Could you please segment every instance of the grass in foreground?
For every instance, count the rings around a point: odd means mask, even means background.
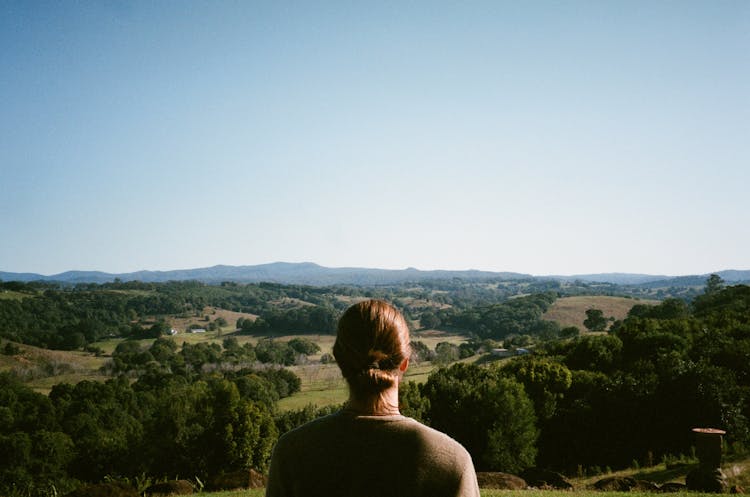
[[[262,488],[258,489],[250,489],[230,491],[212,492],[204,492],[199,494],[208,497],[263,497],[265,494],[265,489]]]
[[[567,491],[539,490],[504,490],[480,489],[480,493],[482,497],[569,497],[573,494],[577,497],[656,497],[654,496],[665,497],[664,493],[640,492],[603,492],[591,490],[577,490],[573,492]],[[201,494],[207,497],[263,497],[265,494],[265,489],[247,490],[227,491]],[[672,497],[715,497],[716,494],[701,493],[693,492],[678,492],[676,493],[666,494]]]
[[[715,497],[717,494],[684,491],[666,494],[662,493],[637,491],[625,492],[604,492],[589,489],[594,482],[602,478],[610,476],[628,476],[662,483],[668,481],[678,481],[684,483],[684,477],[691,464],[676,470],[668,470],[664,464],[659,464],[652,467],[639,469],[627,469],[604,475],[570,480],[574,487],[574,491],[550,490],[508,490],[480,489],[481,497],[569,497],[573,496],[578,497],[666,497]],[[746,488],[750,483],[750,458],[739,458],[735,460],[725,461],[722,467],[726,475],[729,486],[738,485]],[[261,497],[265,495],[265,489],[256,489],[206,493],[202,494],[208,497]]]

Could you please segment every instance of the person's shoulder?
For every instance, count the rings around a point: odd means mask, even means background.
[[[434,450],[443,453],[451,453],[457,457],[462,458],[470,458],[468,451],[457,441],[448,435],[440,431],[411,418],[405,418],[412,429],[420,435],[420,438]]]

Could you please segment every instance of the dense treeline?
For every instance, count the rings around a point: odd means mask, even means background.
[[[311,332],[334,333],[339,314],[337,310],[331,307],[313,306],[304,306],[286,310],[280,309],[271,309],[264,311],[257,320],[244,320],[238,323],[238,328],[247,333],[262,333],[272,331],[276,333],[286,333],[290,334]]]
[[[340,313],[354,300],[361,298],[382,298],[397,303],[411,321],[422,318],[425,324],[442,325],[484,337],[496,338],[522,331],[533,334],[540,334],[539,326],[546,326],[539,318],[539,311],[551,302],[552,292],[507,300],[518,292],[528,291],[530,283],[523,282],[505,283],[459,281],[431,282],[414,288],[404,287],[367,288],[349,287],[315,287],[266,283],[242,285],[234,283],[211,285],[191,281],[163,283],[118,282],[99,285],[58,286],[51,283],[0,282],[0,291],[13,291],[16,298],[0,298],[0,338],[45,348],[69,350],[80,349],[105,337],[157,338],[169,331],[163,320],[169,316],[202,317],[203,309],[208,306],[257,315],[258,319],[239,322],[236,327],[247,333],[333,333]],[[549,284],[540,282],[533,284],[546,289]],[[436,311],[443,306],[451,306],[448,310]]]
[[[83,380],[75,385],[57,384],[47,396],[33,392],[8,372],[0,374],[0,481],[0,494],[44,495],[54,487],[58,491],[74,486],[78,481],[99,481],[106,477],[134,478],[143,475],[174,478],[179,475],[206,480],[223,472],[248,467],[265,469],[279,431],[274,420],[277,400],[299,391],[300,379],[286,369],[245,367],[207,372],[205,366],[218,358],[210,355],[215,352],[225,357],[244,353],[236,343],[225,339],[225,348],[185,344],[179,353],[171,340],[159,339],[147,350],[131,347],[135,342],[123,342],[114,355],[115,369],[122,373],[104,383]],[[288,416],[280,418],[282,427],[288,429]],[[131,384],[130,375],[137,371],[137,380]]]
[[[690,305],[672,298],[656,306],[637,305],[609,334],[580,336],[569,340],[551,340],[537,347],[534,355],[518,358],[504,365],[480,366],[459,364],[432,374],[425,385],[405,388],[401,399],[408,412],[451,434],[468,447],[480,469],[518,470],[520,466],[538,465],[570,472],[583,468],[625,467],[633,463],[648,464],[668,456],[691,453],[691,427],[724,428],[730,448],[743,452],[750,442],[750,287],[740,285],[722,289],[710,287]]]
[[[334,333],[337,317],[353,301],[360,298],[381,298],[395,303],[405,314],[409,320],[427,325],[448,327],[484,338],[501,338],[515,334],[525,334],[547,336],[556,332],[552,325],[538,318],[556,295],[582,294],[639,295],[643,293],[636,288],[608,284],[564,283],[557,281],[519,280],[473,280],[447,279],[379,287],[282,285],[273,283],[241,284],[230,282],[214,285],[191,281],[161,283],[125,282],[67,285],[44,282],[0,282],[0,292],[13,292],[14,298],[0,298],[0,336],[13,341],[53,349],[76,350],[107,336],[144,338],[160,336],[166,329],[153,325],[168,316],[199,317],[206,306],[257,315],[259,320],[245,323],[245,332],[298,333]]]
[[[304,338],[297,338],[287,341],[279,341],[271,339],[262,339],[254,346],[250,343],[240,344],[234,336],[223,339],[223,347],[217,343],[201,343],[193,344],[186,342],[179,348],[172,339],[160,337],[147,347],[136,341],[122,341],[112,353],[112,360],[102,368],[106,373],[114,375],[125,373],[137,377],[147,372],[158,371],[190,380],[204,373],[219,369],[230,370],[253,367],[257,364],[289,366],[308,362],[308,356],[320,351],[319,346],[313,342]],[[265,375],[270,371],[276,371],[280,374],[285,374],[286,370],[277,370],[265,369]],[[293,391],[299,390],[299,379],[297,385]]]
[[[541,335],[549,338],[557,336],[559,332],[559,326],[552,322],[542,320],[542,316],[557,297],[556,293],[546,292],[511,299],[501,303],[485,306],[472,307],[462,310],[451,308],[439,311],[437,315],[437,325],[451,329],[464,331],[482,338],[503,339],[511,335]]]
[[[340,310],[344,305],[319,288],[275,285],[271,284],[211,286],[195,282],[152,284],[133,282],[98,285],[92,284],[65,287],[44,283],[11,283],[0,283],[0,290],[14,291],[18,298],[0,298],[0,336],[13,341],[51,349],[75,350],[109,336],[118,337],[151,338],[160,336],[169,330],[158,321],[168,316],[200,316],[206,305],[261,315],[255,331],[290,332],[333,332]],[[285,299],[304,299],[305,305],[298,308],[288,308],[274,303]]]

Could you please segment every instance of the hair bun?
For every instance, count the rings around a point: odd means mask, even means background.
[[[388,357],[383,358],[385,359],[376,360],[372,360],[365,368],[365,370],[376,370],[391,371],[397,368],[392,359]]]
[[[366,300],[357,303],[348,308],[339,320],[337,328],[337,335],[333,350],[334,357],[349,385],[353,396],[365,396],[381,392],[397,383],[398,369],[404,359],[409,357],[410,353],[408,326],[402,314],[393,306],[382,300]]]

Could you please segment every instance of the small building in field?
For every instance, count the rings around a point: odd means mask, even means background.
[[[503,358],[512,356],[513,354],[510,350],[503,348],[496,348],[491,350],[491,354],[496,357]]]

